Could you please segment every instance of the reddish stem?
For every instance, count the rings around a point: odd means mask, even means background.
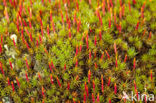
[[[9,58],[9,62],[11,69],[12,71],[13,69],[13,68],[11,60]]]
[[[15,83],[11,82],[12,88],[13,93],[15,90],[14,84]]]
[[[7,82],[10,87],[10,81],[8,76],[7,78]]]
[[[3,75],[4,75],[4,71],[2,67],[2,63],[0,61],[0,68]]]
[[[110,55],[108,54],[107,50],[105,50],[106,56],[107,54],[108,59],[110,59]]]
[[[95,83],[93,79],[92,83],[93,87],[93,91],[95,91]]]
[[[25,58],[25,62],[28,70],[30,69],[27,58]]]
[[[95,34],[94,40],[94,44],[96,47],[97,42],[97,38]]]
[[[83,103],[86,103],[86,94],[84,93],[83,97],[84,97],[83,101],[85,102]]]
[[[27,82],[29,82],[28,75],[26,71],[25,74]]]
[[[70,88],[70,83],[68,82],[67,87],[68,91]]]
[[[110,86],[111,78],[110,76],[108,82],[107,86]]]
[[[61,84],[57,76],[57,81],[60,88],[61,86]]]
[[[116,95],[117,91],[117,87],[115,82],[114,87],[114,92]]]
[[[127,55],[126,53],[124,60],[125,64],[127,59]]]
[[[93,92],[92,95],[92,102],[95,103],[95,100]]]
[[[100,101],[99,97],[99,93],[98,92],[97,98],[97,102],[99,103]]]
[[[150,74],[150,78],[152,82],[153,77],[152,73],[153,75],[152,71],[151,69]]]
[[[64,70],[66,70],[66,64],[64,64]]]
[[[102,10],[104,16],[105,14],[105,0],[103,0],[102,5]]]
[[[87,96],[88,98],[89,96],[88,89],[88,85],[87,87],[86,83],[85,81],[85,89]]]
[[[19,88],[20,88],[20,84],[18,78],[16,76],[16,81]]]
[[[133,62],[133,69],[137,68],[136,67],[136,59],[134,57]]]

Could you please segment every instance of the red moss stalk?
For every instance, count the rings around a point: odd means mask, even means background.
[[[135,92],[137,90],[136,83],[134,79],[134,84]]]
[[[4,75],[4,71],[2,67],[2,63],[0,61],[0,68],[3,75]]]
[[[45,53],[48,55],[49,54],[46,48],[44,48]]]
[[[43,86],[42,87],[42,93],[43,99],[45,96],[45,90]]]
[[[31,41],[32,43],[33,41],[32,34],[30,33],[29,32],[29,37]]]
[[[110,5],[109,0],[107,0],[107,6],[109,12],[110,10]]]
[[[106,56],[107,54],[108,59],[110,59],[110,55],[108,54],[107,50],[105,50]]]
[[[27,82],[29,82],[28,75],[26,71],[25,74]]]
[[[115,61],[115,66],[118,67],[117,59],[117,55]]]
[[[99,34],[100,42],[102,39],[102,34],[100,29]]]
[[[114,23],[116,24],[117,23],[116,20],[116,11],[114,11]]]
[[[64,22],[62,10],[61,10],[60,14],[61,12],[61,16],[62,24],[64,24]]]
[[[138,21],[135,29],[138,30],[139,25],[139,21]]]
[[[26,40],[25,42],[25,46],[26,44],[28,51],[30,48],[28,44]]]
[[[86,36],[86,41],[87,49],[89,49],[88,38]]]
[[[19,77],[16,77],[16,81],[19,88],[20,88],[20,84],[18,78]]]
[[[51,65],[54,70],[55,68],[55,67],[53,63],[53,61],[51,61]]]
[[[57,80],[57,84],[58,82],[59,87],[61,87],[61,84],[58,77],[56,78]]]
[[[5,6],[7,6],[6,0],[3,0],[4,7]]]
[[[86,94],[84,92],[83,99],[83,103],[86,103]]]
[[[116,44],[114,41],[114,51],[117,56],[117,51]]]
[[[113,8],[113,4],[112,0],[110,0],[111,7]]]
[[[114,87],[114,92],[116,95],[117,91],[117,87],[115,82]]]
[[[150,31],[148,39],[150,40],[151,38],[152,32]]]
[[[47,25],[47,31],[48,37],[50,35],[49,30],[49,25]]]
[[[12,71],[13,69],[13,68],[11,60],[9,58],[9,62],[11,69]]]
[[[11,82],[12,88],[13,93],[15,90],[14,84],[15,83]]]
[[[98,92],[97,99],[97,103],[101,102],[100,101],[99,97],[99,93]]]
[[[104,16],[105,14],[105,0],[103,0],[102,3],[102,10]]]
[[[40,73],[38,71],[38,77],[41,82],[41,80],[42,79]]]
[[[0,42],[0,54],[3,52],[2,45]]]
[[[27,24],[25,20],[23,18],[23,21],[26,28],[27,26]]]
[[[69,37],[68,35],[69,39],[71,39],[71,30],[69,28],[69,35],[68,33]]]
[[[94,40],[94,44],[96,47],[97,42],[97,38],[95,34]]]
[[[79,66],[78,65],[78,60],[76,58],[76,62],[75,67]]]
[[[120,7],[119,10],[119,18],[122,19],[122,7]]]
[[[81,20],[80,17],[77,23],[77,32],[81,31],[80,30]]]
[[[85,89],[87,96],[88,97],[89,97],[88,86],[86,85],[86,81],[85,83]]]
[[[30,18],[28,18],[29,24],[29,26],[32,30],[32,27]]]
[[[135,5],[136,4],[136,0],[133,0],[133,4]]]
[[[64,70],[66,70],[66,64],[64,64]]]
[[[136,67],[136,59],[134,57],[133,62],[133,71]]]
[[[107,86],[110,86],[111,78],[112,77],[109,77]]]
[[[26,66],[28,70],[30,69],[27,58],[25,58],[25,60]]]
[[[119,32],[121,35],[122,26],[121,25],[121,21],[118,27]]]
[[[102,19],[98,8],[97,7],[96,14],[99,19],[100,24],[102,27],[103,22],[102,24]]]
[[[111,28],[111,19],[109,19],[109,28]]]
[[[76,45],[76,51],[75,56],[79,55],[78,54],[78,45]]]
[[[98,68],[97,63],[94,63],[95,69],[97,69]]]
[[[125,10],[125,3],[122,7],[122,14],[124,17],[125,12],[124,14]]]
[[[111,103],[111,99],[109,97],[109,103]]]
[[[126,63],[127,58],[127,54],[126,54],[124,59],[124,63]]]
[[[79,10],[79,4],[77,0],[76,1],[76,8],[78,12]]]
[[[89,4],[91,5],[91,0],[89,0]]]
[[[73,23],[74,25],[77,21],[76,14],[76,10],[74,13],[74,18]]]
[[[153,78],[153,75],[151,74],[153,74],[151,69],[150,72],[150,78],[152,82]]]
[[[4,14],[7,21],[9,24],[9,17],[6,5],[5,7]]]
[[[92,81],[93,91],[95,91],[95,84],[94,80]]]
[[[90,83],[91,73],[90,69],[88,72],[88,83]]]
[[[129,8],[129,12],[131,12],[131,7],[130,0],[128,2]]]
[[[144,18],[144,10],[141,6],[141,18]]]
[[[10,86],[10,81],[8,76],[7,79],[8,86]]]
[[[101,62],[104,56],[104,52],[102,52],[101,59],[100,58]]]
[[[68,91],[70,88],[70,83],[68,81],[67,86]]]
[[[95,100],[93,92],[92,95],[92,102],[95,103]]]

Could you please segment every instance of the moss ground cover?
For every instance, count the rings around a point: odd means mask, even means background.
[[[145,102],[145,103],[150,102],[154,103],[154,101],[149,101],[149,95],[146,95],[142,100],[138,98],[135,100],[131,101],[123,99],[124,93],[130,94],[132,91],[138,97],[139,94],[156,94],[155,84],[156,80],[155,76],[156,74],[156,4],[156,0],[0,0],[0,102],[5,103],[84,103],[127,103],[136,102],[140,103]]]

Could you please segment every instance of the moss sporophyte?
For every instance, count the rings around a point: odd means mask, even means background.
[[[156,92],[155,88],[156,60],[156,22],[155,24],[156,13],[155,8],[156,0],[1,0],[0,11],[0,102],[7,103],[55,103],[94,103],[141,102],[154,102]]]

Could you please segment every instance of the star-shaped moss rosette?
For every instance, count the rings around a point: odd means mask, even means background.
[[[122,98],[126,92],[128,96],[132,92],[138,96],[143,93],[147,94],[143,99],[137,98],[137,101],[147,102],[151,102],[152,98],[149,100],[149,94],[156,94],[155,84],[156,80],[155,78],[156,68],[156,29],[156,1],[154,0],[1,0],[0,3],[0,69],[0,102],[9,103],[13,102],[18,103],[80,103],[129,103],[130,101]]]

